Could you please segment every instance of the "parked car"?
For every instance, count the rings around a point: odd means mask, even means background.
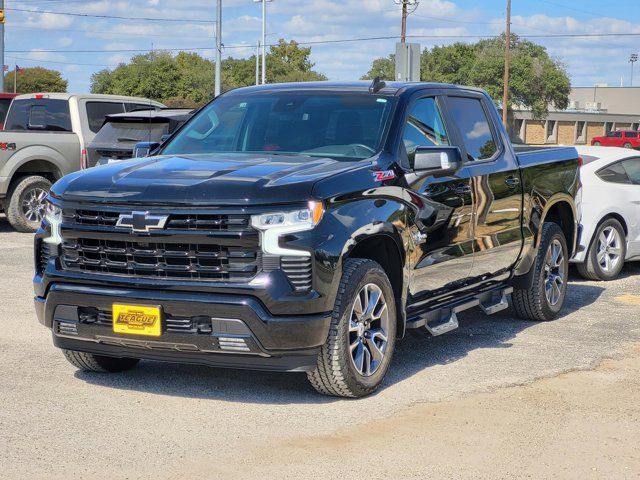
[[[186,122],[194,114],[192,109],[162,109],[160,110],[145,110],[122,113],[107,116],[104,124],[87,148],[88,156],[88,167],[110,163],[134,157],[134,146],[140,142],[161,143]]]
[[[622,269],[625,261],[640,260],[640,153],[620,148],[588,147],[577,147],[584,163],[580,171],[583,184],[582,201],[582,230],[576,255],[572,261],[576,263],[578,271],[584,278],[592,280],[611,280],[616,278]]]
[[[162,108],[162,104],[144,98],[86,94],[41,93],[17,96],[12,102],[7,115],[4,131],[0,132],[0,209],[4,209],[7,219],[16,230],[24,232],[35,231],[42,220],[45,206],[44,199],[52,183],[64,175],[75,171],[86,165],[86,146],[102,126],[105,116],[151,105]]]
[[[580,184],[577,151],[573,148],[550,148],[515,155],[491,98],[481,90],[451,85],[377,82],[311,83],[255,86],[227,92],[202,109],[153,155],[66,175],[52,187],[46,218],[35,238],[35,302],[38,320],[53,331],[53,341],[79,369],[112,372],[133,368],[140,358],[242,368],[306,372],[311,383],[320,393],[359,398],[379,387],[390,365],[397,340],[410,329],[439,336],[458,327],[458,312],[479,305],[488,315],[507,308],[510,292],[517,315],[532,320],[551,320],[559,314],[566,296],[568,261],[574,251],[578,217],[575,200]]]
[[[592,139],[591,145],[594,146],[623,147],[628,149],[640,147],[640,132],[632,130],[618,130],[609,132],[604,136],[597,136]]]
[[[4,129],[4,124],[8,110],[12,101],[17,95],[12,93],[0,93],[0,130]]]

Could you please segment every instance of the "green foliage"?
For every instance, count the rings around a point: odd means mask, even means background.
[[[66,92],[68,84],[67,80],[63,79],[60,72],[40,67],[35,67],[31,68],[24,68],[21,72],[17,74],[17,93],[48,92]],[[12,91],[14,85],[15,71],[10,71],[5,76],[5,91]]]
[[[423,51],[421,57],[421,80],[474,86],[486,89],[497,104],[502,102],[503,87],[505,35],[497,38],[481,40],[473,44],[457,43],[446,46],[438,46]],[[561,109],[567,108],[570,89],[570,81],[563,65],[557,60],[551,58],[544,47],[512,34],[511,39],[510,85],[509,108],[515,105],[521,105],[532,110],[535,119],[541,119],[547,117],[549,106]],[[393,56],[374,60],[370,71],[362,78],[370,79],[376,76],[386,79],[391,79],[395,76]]]
[[[166,105],[192,107],[201,105],[213,97],[215,64],[195,53],[180,52],[175,56],[168,52],[155,52],[134,56],[128,64],[122,64],[113,70],[103,69],[91,76],[91,92],[100,93],[141,96],[163,101]],[[302,48],[294,41],[287,42],[281,39],[277,45],[271,47],[267,57],[267,82],[272,83],[276,82],[326,80],[325,76],[312,70],[314,65],[309,59],[311,52],[311,48]],[[227,58],[222,61],[222,91],[255,84],[255,68],[256,58],[253,56],[246,59]]]
[[[364,80],[372,80],[379,77],[382,80],[386,80],[393,81],[395,78],[395,55],[392,54],[385,58],[379,58],[374,60],[370,69],[361,79]]]

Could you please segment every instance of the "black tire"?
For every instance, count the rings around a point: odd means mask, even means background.
[[[376,390],[382,382],[391,362],[395,346],[397,316],[395,299],[392,287],[386,274],[378,263],[365,259],[347,259],[344,264],[343,273],[340,283],[327,339],[318,355],[316,368],[307,374],[309,381],[318,392],[327,395],[346,397],[361,397],[369,394]],[[357,333],[349,331],[355,303],[362,291],[372,284],[381,291],[387,307],[387,340],[382,360],[378,364],[376,370],[370,375],[364,375],[359,372],[352,357],[350,345],[358,342]],[[356,335],[355,342],[351,342],[352,335]],[[361,338],[360,342],[372,342]]]
[[[96,355],[89,353],[62,349],[67,360],[73,365],[79,369],[85,371],[107,373],[113,373],[125,371],[134,368],[138,363],[140,359],[126,358],[119,358]]]
[[[630,149],[632,148],[632,144],[628,142],[626,142],[625,144],[624,142],[623,148]]]
[[[579,274],[585,279],[595,281],[608,281],[613,280],[618,277],[624,265],[624,260],[626,256],[626,236],[623,228],[619,221],[614,218],[609,218],[602,222],[595,231],[585,258],[585,262],[576,265]],[[598,260],[599,240],[601,234],[610,229],[614,229],[617,233],[620,243],[620,259],[613,268],[608,269],[602,266]]]
[[[42,217],[44,214],[44,205],[42,208],[42,216],[28,218],[23,209],[23,203],[31,195],[41,191],[49,192],[52,183],[47,179],[41,176],[34,175],[22,178],[16,181],[12,186],[8,194],[8,202],[5,211],[8,220],[14,229],[20,232],[35,232],[41,224]]]
[[[513,306],[518,316],[524,319],[539,321],[549,321],[554,319],[561,310],[565,300],[568,274],[568,251],[565,237],[562,230],[556,223],[546,222],[543,226],[537,255],[533,266],[534,272],[531,286],[527,289],[515,289],[512,295]],[[560,247],[562,254],[562,265],[558,268],[546,269],[546,263],[552,256],[552,249]],[[553,304],[546,292],[547,281],[558,286],[557,301]],[[553,281],[559,274],[561,278],[561,285]],[[553,289],[552,296],[557,291]]]
[[[597,141],[593,143],[593,146],[601,146],[601,143],[598,141]]]

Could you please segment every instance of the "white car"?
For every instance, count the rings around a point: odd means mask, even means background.
[[[640,152],[623,148],[605,147],[576,147],[583,160],[581,175],[583,185],[582,198],[582,229],[576,254],[572,260],[577,266],[579,273],[584,277],[591,280],[611,280],[617,277],[626,261],[640,260]]]

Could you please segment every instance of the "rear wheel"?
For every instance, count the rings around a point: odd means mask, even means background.
[[[516,312],[521,318],[539,321],[548,321],[554,319],[560,311],[564,303],[566,293],[568,272],[568,251],[565,236],[560,227],[555,223],[548,222],[543,224],[542,233],[537,255],[533,266],[534,270],[532,283],[529,289],[515,289],[512,295],[513,305]]]
[[[594,143],[593,141],[593,146],[601,146],[601,143],[599,141],[595,141]]]
[[[360,397],[370,394],[379,387],[388,369],[394,351],[396,336],[396,311],[393,290],[386,274],[379,264],[373,261],[364,259],[348,259],[345,264],[333,313],[328,337],[318,356],[315,370],[308,373],[308,379],[317,391],[323,394],[346,397]]]
[[[626,142],[625,144],[624,142],[623,148],[631,149],[632,148],[632,144],[628,142]]]
[[[28,176],[17,181],[12,187],[8,196],[8,204],[6,208],[7,219],[14,229],[20,232],[35,232],[41,223],[45,213],[45,199],[51,187],[51,182],[47,179],[41,176]]]
[[[586,256],[585,262],[577,265],[578,271],[583,278],[590,280],[596,280],[608,281],[617,278],[623,268],[626,255],[626,238],[624,229],[618,220],[610,218],[600,224],[593,237]]]
[[[84,371],[107,373],[113,373],[125,371],[135,367],[138,363],[140,359],[126,358],[120,358],[96,355],[94,354],[63,349],[63,353],[68,361],[77,368]]]

